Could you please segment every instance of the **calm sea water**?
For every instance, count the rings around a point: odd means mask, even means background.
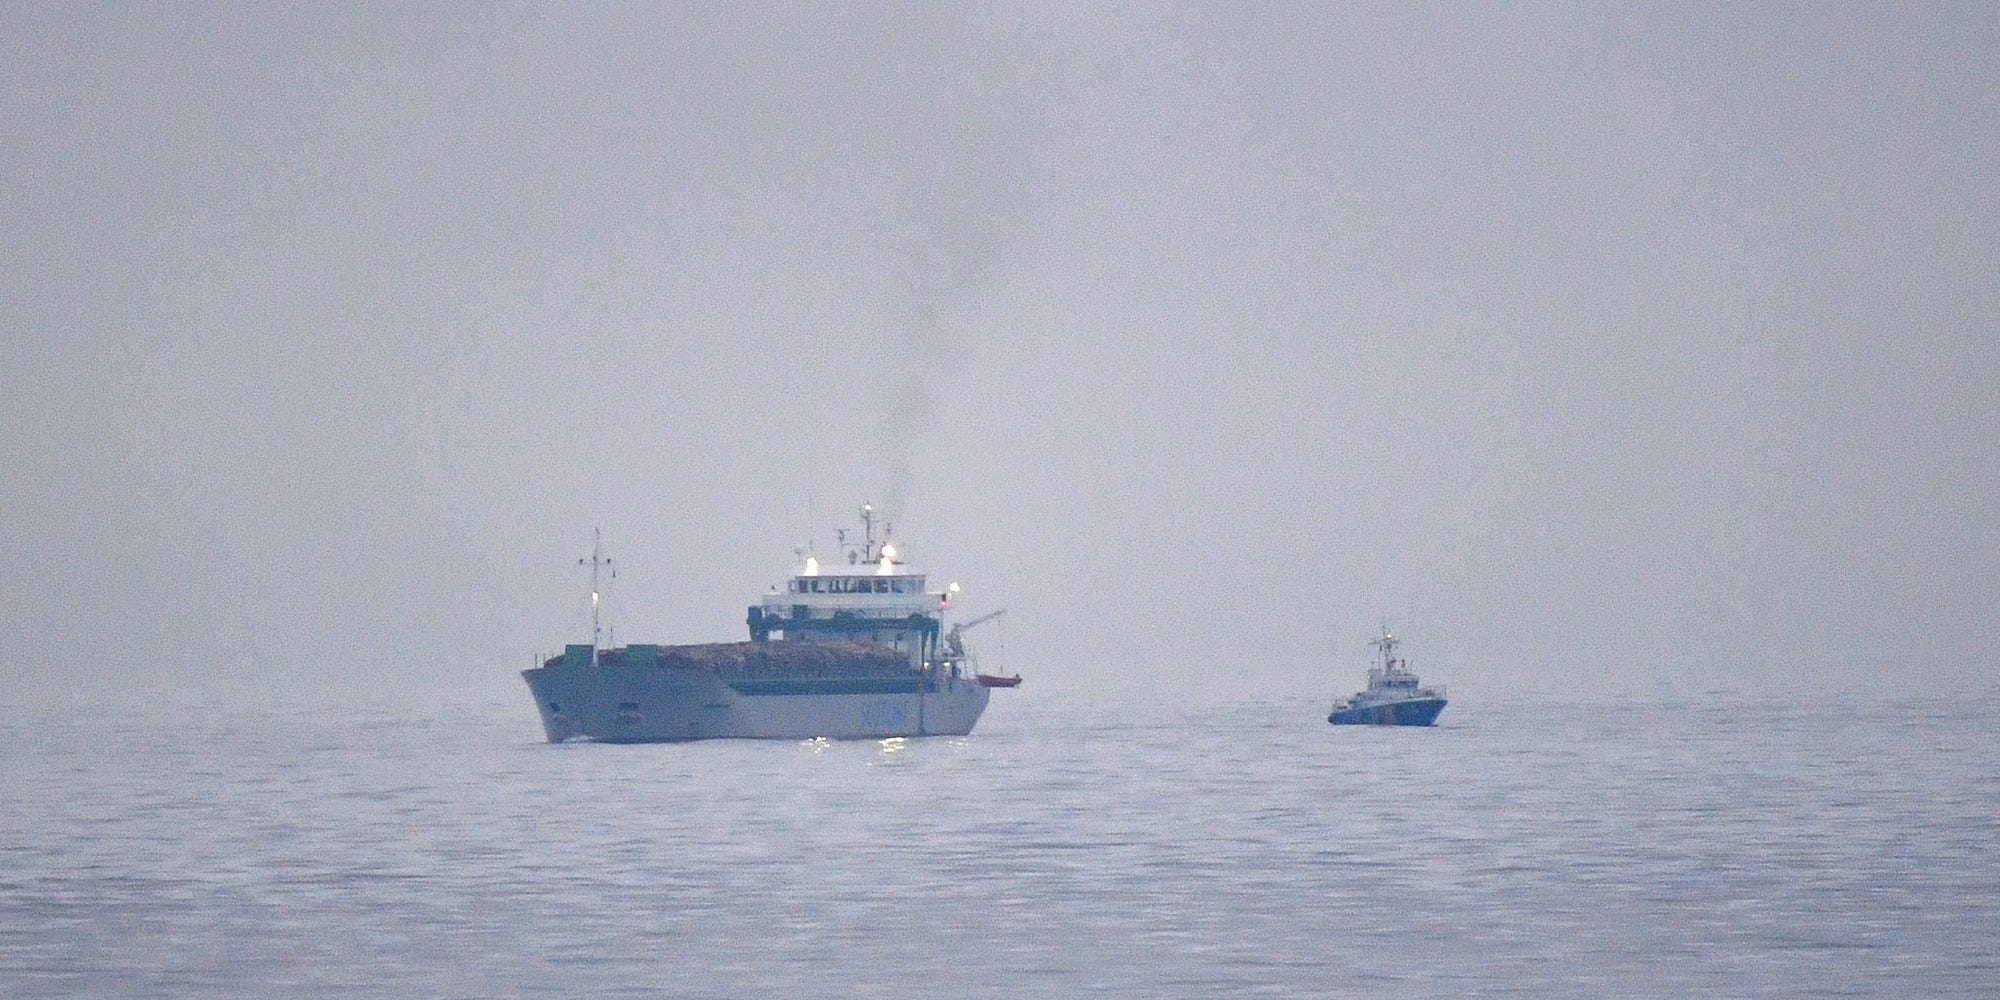
[[[479,694],[450,707],[127,708],[80,714],[15,707],[0,726],[0,996],[454,996],[1381,996],[1996,995],[2000,975],[2000,703],[1896,705],[1455,703],[1435,730],[1332,728],[1319,700],[1158,705],[1083,704],[1031,687],[999,695],[975,736],[887,742],[729,742],[637,747],[544,745],[524,690]]]

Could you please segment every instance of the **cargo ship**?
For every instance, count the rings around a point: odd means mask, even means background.
[[[1368,670],[1368,686],[1364,691],[1334,702],[1327,722],[1337,725],[1359,724],[1425,726],[1434,724],[1446,705],[1445,688],[1422,686],[1417,675],[1409,669],[1408,661],[1397,656],[1396,649],[1400,642],[1385,626],[1382,637],[1369,643],[1380,650],[1381,666]]]
[[[726,738],[771,739],[878,738],[968,734],[987,706],[992,688],[1018,685],[1019,676],[980,675],[963,640],[964,630],[1000,615],[998,611],[946,628],[959,587],[930,588],[925,574],[908,566],[885,527],[878,540],[875,510],[863,504],[860,529],[838,532],[838,554],[824,564],[808,547],[786,581],[747,608],[748,641],[602,648],[599,643],[597,572],[609,564],[592,553],[592,642],[572,645],[524,673],[549,741],[664,742]]]

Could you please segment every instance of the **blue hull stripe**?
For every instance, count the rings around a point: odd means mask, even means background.
[[[1434,724],[1447,703],[1442,699],[1428,699],[1373,706],[1360,707],[1332,713],[1328,718],[1329,723],[1337,725],[1385,725],[1426,726]]]
[[[741,696],[816,695],[869,695],[915,693],[923,689],[921,676],[913,674],[906,676],[870,677],[766,678],[749,679],[733,678],[726,681],[727,685]]]

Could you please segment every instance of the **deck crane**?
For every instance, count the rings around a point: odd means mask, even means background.
[[[963,662],[967,656],[962,641],[963,632],[978,625],[996,618],[1005,613],[1005,609],[1000,609],[952,626],[947,634],[945,644],[945,656],[953,662]],[[1021,679],[1018,675],[1004,676],[975,673],[974,679],[983,687],[1014,687],[1020,685]]]
[[[999,609],[964,622],[953,625],[947,634],[946,643],[946,655],[954,659],[963,657],[962,632],[990,620],[997,618],[1005,613],[1005,609]]]

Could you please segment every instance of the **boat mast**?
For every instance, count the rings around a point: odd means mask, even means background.
[[[1399,642],[1384,624],[1382,637],[1371,642],[1370,645],[1381,648],[1383,667],[1385,672],[1394,669],[1394,651]]]
[[[577,560],[579,565],[588,564],[591,568],[590,606],[592,643],[591,652],[591,667],[596,668],[599,664],[599,653],[601,645],[600,611],[601,593],[599,582],[600,569],[610,569],[612,560],[601,555],[601,528],[593,528],[593,548],[589,558]],[[615,570],[611,570],[610,575],[615,580]]]

